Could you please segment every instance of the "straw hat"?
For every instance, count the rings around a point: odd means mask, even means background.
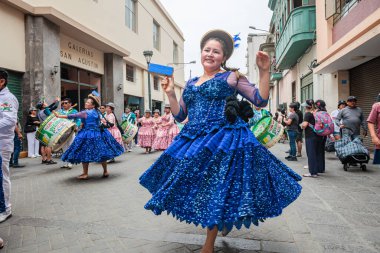
[[[234,42],[233,38],[230,34],[223,30],[212,30],[208,32],[202,37],[200,45],[201,49],[204,47],[208,39],[213,38],[217,38],[221,40],[225,43],[226,47],[226,60],[228,60],[231,56],[233,52],[234,48]]]
[[[92,100],[95,102],[95,106],[98,107],[101,105],[100,97],[98,93],[94,91],[92,93],[88,95],[88,98],[94,99]]]

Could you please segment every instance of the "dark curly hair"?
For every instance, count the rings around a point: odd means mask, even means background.
[[[238,117],[242,118],[245,122],[249,122],[249,118],[252,118],[254,114],[251,106],[249,102],[244,100],[239,102],[236,96],[237,95],[232,95],[226,98],[225,115],[227,119],[230,123],[234,123]]]

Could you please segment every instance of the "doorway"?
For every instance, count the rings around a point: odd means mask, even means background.
[[[102,75],[75,67],[61,63],[61,98],[69,97],[76,106],[75,107],[80,111],[84,109],[85,102],[88,95],[94,90],[98,91],[100,94]]]

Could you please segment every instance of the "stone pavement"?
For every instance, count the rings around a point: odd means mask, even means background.
[[[144,155],[142,149],[135,148],[134,152],[126,154],[117,159],[117,163],[110,165],[110,177],[106,179],[101,178],[101,165],[95,164],[90,166],[90,179],[86,181],[79,181],[74,178],[81,173],[81,167],[77,166],[70,170],[60,169],[58,165],[40,165],[40,159],[21,159],[20,163],[28,165],[24,168],[12,170],[12,187],[13,217],[0,225],[0,236],[5,239],[6,245],[1,252],[92,252],[123,252],[176,253],[199,252],[205,237],[205,231],[198,227],[180,222],[167,215],[156,216],[142,208],[151,195],[138,184],[138,177],[153,163],[160,153]],[[364,173],[357,167],[350,168],[348,172],[343,171],[342,166],[337,158],[332,154],[326,154],[327,169],[324,175],[317,179],[307,178],[302,180],[303,191],[299,199],[285,210],[280,217],[267,220],[259,226],[232,232],[226,238],[218,237],[216,252],[246,253],[261,252],[308,253],[329,252],[369,252],[380,252],[380,172],[380,168],[372,165]],[[302,167],[307,163],[304,156],[297,162],[287,162],[292,169],[301,174],[306,172]],[[283,160],[288,144],[278,144],[270,150]]]

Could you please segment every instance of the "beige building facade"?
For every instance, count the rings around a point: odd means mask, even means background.
[[[162,110],[167,99],[160,86],[160,77],[148,73],[146,60],[142,52],[148,50],[153,52],[152,63],[177,67],[175,63],[183,63],[184,55],[184,35],[158,0],[125,0],[111,1],[101,0],[67,1],[31,0],[0,0],[0,12],[3,30],[0,45],[0,67],[9,71],[11,79],[10,87],[19,99],[24,118],[29,107],[44,97],[49,103],[57,96],[62,97],[66,96],[71,98],[80,110],[84,108],[84,99],[93,90],[99,91],[102,97],[102,102],[113,102],[117,105],[116,113],[119,118],[126,105],[136,109],[144,110],[149,108],[148,76],[150,76],[152,108]],[[175,89],[178,96],[182,93],[185,84],[183,71],[175,71]]]

